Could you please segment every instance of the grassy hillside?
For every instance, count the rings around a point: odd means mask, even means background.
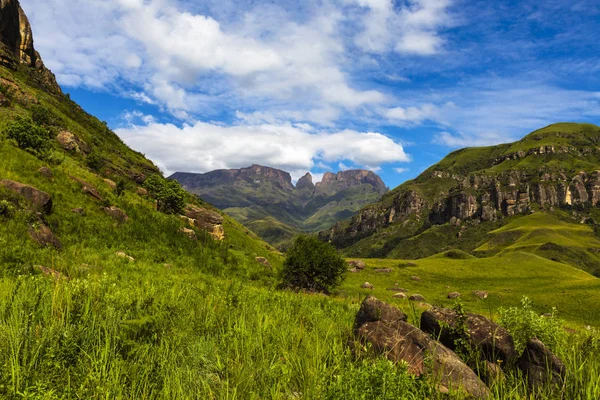
[[[579,269],[532,254],[519,251],[514,251],[496,256],[478,259],[465,253],[451,252],[417,260],[365,259],[367,268],[359,273],[349,274],[345,282],[339,290],[338,295],[358,299],[370,293],[385,301],[391,302],[405,309],[410,309],[412,302],[393,298],[394,294],[399,292],[398,288],[407,290],[407,295],[420,294],[424,296],[427,303],[435,305],[452,306],[454,300],[447,299],[448,293],[456,291],[462,294],[461,300],[467,308],[488,316],[495,315],[498,307],[517,306],[524,295],[531,298],[536,309],[540,314],[551,312],[553,307],[557,308],[560,316],[577,326],[591,325],[597,327],[600,323],[600,311],[596,305],[600,300],[600,280]],[[481,299],[474,295],[474,291],[486,291],[490,294],[487,299]],[[359,288],[366,281],[374,285],[374,290]],[[391,269],[391,272],[377,272],[378,269]],[[417,276],[421,281],[416,281],[410,278]]]

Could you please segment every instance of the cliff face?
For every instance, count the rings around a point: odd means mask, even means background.
[[[382,180],[374,172],[358,170],[341,172],[336,174],[326,173],[322,181],[315,185],[312,181],[312,175],[308,173],[300,179],[294,188],[289,173],[277,169],[256,165],[246,168],[231,170],[218,170],[203,174],[176,173],[170,177],[176,179],[188,190],[197,194],[207,201],[228,213],[253,230],[272,244],[279,245],[301,232],[314,232],[331,226],[336,222],[352,215],[364,206],[380,199],[388,190]]]
[[[54,75],[45,66],[38,52],[35,50],[31,26],[28,19],[17,0],[0,0],[0,63],[6,67],[15,70],[22,66],[29,68],[32,76],[36,82],[48,90],[53,93],[61,93],[61,89],[57,83]]]
[[[450,222],[456,225],[466,222],[470,224],[500,220],[516,214],[526,214],[537,208],[576,208],[597,207],[600,203],[600,128],[592,125],[578,124],[557,124],[533,133],[519,142],[494,148],[466,149],[453,153],[412,181],[407,182],[394,190],[379,203],[366,207],[349,220],[338,223],[331,229],[320,233],[321,238],[341,248],[348,246],[383,229],[397,225],[413,228],[414,233],[424,226],[441,225]],[[549,141],[557,144],[535,144]]]

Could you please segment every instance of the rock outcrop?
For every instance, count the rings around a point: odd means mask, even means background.
[[[528,384],[530,390],[534,391],[538,388],[550,384],[558,386],[563,384],[566,373],[566,369],[562,361],[557,357],[540,341],[534,338],[528,341],[523,355],[519,358],[517,363],[518,367],[523,373],[527,380]]]
[[[3,187],[21,196],[31,203],[35,210],[45,213],[50,213],[52,209],[52,197],[47,193],[29,185],[5,179],[1,179],[0,182],[0,187]]]
[[[16,70],[21,66],[29,67],[32,76],[39,84],[43,86],[52,93],[58,94],[62,93],[60,88],[56,81],[55,76],[45,66],[38,52],[35,50],[31,26],[28,19],[20,5],[18,0],[0,0],[0,63],[6,67]]]
[[[406,322],[401,317],[403,313],[386,304],[379,301],[373,297],[368,297],[363,303],[355,321],[355,331],[358,338],[363,342],[370,343],[375,351],[384,355],[393,362],[406,362],[410,373],[419,376],[425,374],[431,377],[433,382],[438,383],[438,389],[443,392],[462,390],[474,398],[483,399],[490,396],[489,390],[477,375],[453,352],[442,344],[435,341],[422,331]]]
[[[494,363],[500,360],[506,365],[512,363],[517,356],[513,339],[507,330],[480,315],[468,313],[463,316],[464,320],[452,309],[434,307],[421,315],[421,329],[435,337],[443,344],[451,349],[455,349],[455,343],[459,340],[466,340],[475,351],[479,351],[489,361]],[[464,332],[459,329],[459,323],[464,323]]]
[[[185,218],[187,218],[189,223],[201,230],[208,232],[214,240],[220,241],[224,239],[225,233],[223,226],[223,216],[218,213],[199,206],[188,204],[185,209]]]
[[[311,191],[314,190],[315,186],[312,180],[312,176],[309,172],[302,177],[299,179],[296,185],[296,189],[301,190],[307,190]]]

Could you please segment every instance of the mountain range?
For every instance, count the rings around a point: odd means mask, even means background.
[[[279,247],[285,246],[296,234],[303,232],[316,232],[329,227],[339,221],[350,217],[364,206],[377,201],[389,190],[378,175],[370,171],[360,170],[351,170],[334,173],[326,172],[320,182],[314,184],[310,172],[300,178],[294,187],[290,173],[273,168],[253,164],[249,168],[221,170],[200,174],[178,172],[169,177],[176,180],[187,190],[198,195],[251,229],[268,242]]]

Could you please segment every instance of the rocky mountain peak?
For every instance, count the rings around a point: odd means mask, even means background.
[[[312,179],[312,175],[309,172],[299,179],[297,183],[296,188],[300,190],[305,189],[309,189],[311,190],[315,188],[315,184],[314,186]]]
[[[38,52],[35,50],[31,26],[28,19],[20,5],[18,0],[0,0],[0,63],[9,68],[16,70],[22,65],[31,69],[32,75],[37,82],[53,93],[61,93],[61,89],[57,83],[54,75],[45,66]]]
[[[342,171],[335,174],[328,172],[325,173],[321,181],[315,185],[319,191],[339,190],[345,188],[347,188],[364,184],[368,184],[374,187],[381,194],[387,193],[388,189],[384,183],[378,175],[371,171],[363,170],[348,170],[346,171]]]

